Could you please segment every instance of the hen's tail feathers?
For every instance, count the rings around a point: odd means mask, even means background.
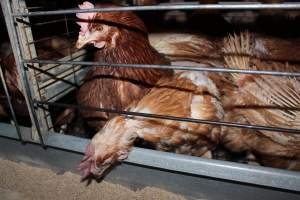
[[[257,90],[252,92],[255,96],[268,105],[274,105],[281,109],[276,110],[276,112],[271,112],[278,117],[284,126],[284,123],[286,127],[295,128],[300,128],[300,92],[299,94],[300,83],[296,79],[289,77],[285,78],[279,77],[270,77],[262,76],[254,80],[257,85]]]
[[[300,128],[300,84],[299,80],[293,77],[279,77],[263,75],[252,75],[232,74],[234,80],[239,89],[240,97],[245,107],[250,106],[255,106],[258,108],[243,109],[243,113],[251,124],[255,124],[269,126],[275,126],[289,128]],[[276,69],[281,69],[291,70],[282,64],[274,62],[264,63],[258,60],[252,62],[251,58],[252,52],[251,41],[251,37],[248,32],[237,35],[229,36],[224,41],[224,48],[223,50],[225,54],[224,59],[227,67],[238,69],[253,69],[257,70]],[[299,144],[300,138],[293,134],[277,133],[261,131],[266,135],[278,142],[288,144],[298,143],[299,148]],[[243,80],[243,84],[239,84],[241,80]],[[247,78],[251,76],[251,80]]]
[[[250,57],[252,56],[251,45],[251,37],[249,32],[243,32],[239,34],[241,35],[234,34],[224,38],[224,45],[223,49],[225,65],[226,67],[236,69],[242,69],[246,70],[251,69],[250,62]],[[240,77],[242,75],[238,74],[232,74],[232,76],[236,79]]]
[[[252,82],[253,86],[249,87],[241,87],[243,90],[256,99],[256,102],[259,102],[263,105],[270,105],[278,107],[280,109],[275,109],[271,111],[273,115],[289,127],[300,127],[300,92],[300,82],[296,78],[290,77],[278,77],[262,75],[249,75],[252,76]],[[244,32],[239,35],[234,34],[229,36],[224,41],[224,48],[223,50],[225,54],[224,58],[227,66],[232,68],[239,69],[252,69],[259,70],[263,64],[257,61],[256,62],[257,65],[251,65],[250,61],[252,53],[251,46],[251,37],[248,32]],[[276,62],[269,63],[271,69],[277,69],[281,68]],[[242,75],[238,74],[233,74],[233,76],[237,81]]]

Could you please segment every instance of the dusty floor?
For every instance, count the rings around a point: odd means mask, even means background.
[[[85,183],[79,183],[80,178],[79,175],[68,172],[62,175],[58,175],[52,171],[48,169],[39,168],[30,166],[23,163],[17,163],[10,161],[0,159],[0,199],[3,200],[47,200],[47,199],[54,200],[70,199],[75,200],[83,199],[86,200],[90,199],[97,200],[95,199],[108,200],[185,200],[182,196],[177,195],[154,188],[149,187],[138,191],[134,191],[122,186],[102,181],[101,183],[96,183],[95,181],[87,187]]]

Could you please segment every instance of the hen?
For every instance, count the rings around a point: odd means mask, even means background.
[[[86,155],[81,162],[79,168],[82,172],[84,179],[92,174],[96,176],[101,176],[105,169],[113,164],[126,158],[136,139],[140,138],[152,144],[158,150],[198,156],[211,157],[211,152],[219,142],[220,132],[220,127],[207,124],[196,123],[139,117],[117,116],[109,121],[93,138],[86,151]],[[218,99],[219,93],[214,83],[208,77],[206,73],[180,71],[182,72],[176,72],[174,76],[169,78],[162,78],[152,90],[138,102],[131,105],[127,108],[129,111],[153,114],[208,120],[222,120],[224,113],[221,105]]]
[[[222,38],[217,38],[209,37],[205,35],[201,34],[179,33],[153,33],[149,35],[150,44],[159,52],[163,54],[173,62],[178,61],[188,61],[200,63],[205,64],[212,66],[216,66],[223,65],[222,46],[223,48]]]
[[[286,66],[282,64],[278,64],[274,65],[274,61],[262,64],[261,60],[270,59],[279,61],[283,60],[298,61],[299,59],[298,54],[299,40],[287,40],[255,34],[251,34],[251,39],[244,36],[227,39],[227,38],[216,46],[214,40],[209,40],[201,35],[183,34],[152,34],[150,38],[151,43],[159,52],[163,53],[171,59],[173,63],[185,60],[212,65],[225,65],[229,67],[236,67],[241,68],[248,62],[253,63],[263,69],[267,70],[290,71],[298,71],[297,66]],[[261,112],[262,117],[258,117],[257,113],[260,109],[257,106],[252,109],[246,108],[254,104],[258,104],[257,100],[251,98],[256,91],[256,98],[262,98],[258,91],[262,91],[266,95],[274,98],[281,103],[289,101],[288,99],[300,99],[295,92],[298,84],[291,80],[287,81],[282,78],[273,78],[269,77],[269,83],[261,81],[259,86],[253,86],[253,83],[244,87],[243,82],[250,81],[253,76],[245,75],[233,75],[236,79],[232,80],[231,75],[227,74],[209,73],[209,77],[213,80],[220,92],[220,100],[225,110],[225,116],[224,121],[236,122],[246,124],[250,122],[259,125],[288,127],[293,124],[298,124],[294,114],[281,112],[276,111],[277,115],[272,118],[269,112]],[[276,144],[266,136],[269,134],[271,138],[276,139],[278,134],[266,132],[261,133],[253,130],[223,127],[222,130],[221,144],[232,152],[246,152],[250,155],[254,154],[258,160],[254,161],[263,165],[277,167],[299,170],[300,163],[290,156],[297,155],[295,150],[295,154],[290,152],[291,150],[290,146],[284,146],[280,143]],[[261,89],[262,87],[266,87],[270,84],[278,85],[279,82],[281,84],[294,85],[293,88],[281,86],[276,95]],[[293,97],[285,96],[278,97],[278,93],[283,94],[290,90],[293,90]],[[225,61],[221,61],[220,57],[225,53]],[[250,48],[251,52],[246,51],[242,48]],[[195,65],[195,63],[187,63],[186,65]],[[267,119],[267,124],[266,121],[261,122],[262,119]],[[297,143],[295,136],[292,140]],[[238,56],[245,53],[247,56]],[[287,138],[292,137],[289,133]],[[280,137],[284,139],[287,135]],[[223,48],[226,52],[221,52]],[[217,58],[214,62],[212,58]],[[196,63],[197,66],[201,67],[200,65]]]
[[[249,123],[256,125],[300,129],[299,115],[300,101],[300,83],[297,78],[287,77],[277,77],[262,75],[251,75],[233,74],[232,77],[237,86],[231,97],[232,101],[231,104],[232,110],[226,114],[225,120],[238,122]],[[252,151],[260,163],[264,165],[289,169],[294,170],[300,170],[300,136],[296,134],[281,132],[258,131],[250,130],[231,129],[223,127],[222,141],[226,147],[234,151]],[[224,42],[228,44],[224,46],[225,60],[228,66],[240,69],[274,70],[279,71],[295,71],[300,70],[295,67],[273,62],[265,62],[249,57],[253,54],[251,46],[251,35],[247,32],[240,35],[231,36]]]
[[[153,33],[149,35],[150,44],[159,52],[163,54],[172,61],[189,61],[206,64],[212,66],[221,66],[225,65],[223,54],[223,49],[226,44],[223,37],[209,37],[202,34],[180,33]],[[251,46],[252,56],[264,60],[288,61],[295,62],[300,62],[300,39],[296,38],[282,39],[284,38],[274,37],[267,35],[256,34],[252,33],[251,36]]]
[[[11,97],[12,104],[16,113],[18,120],[21,125],[30,126],[31,124],[29,113],[23,92],[20,78],[15,61],[15,59],[9,42],[5,42],[1,44],[0,55],[0,63],[3,69],[4,76],[9,93]],[[44,40],[36,44],[36,49],[39,59],[58,59],[68,55],[70,50],[66,48],[68,46],[67,37],[54,37],[48,40]],[[3,112],[3,117],[8,117],[10,112],[7,103],[7,99],[1,99],[0,108],[0,117]],[[1,96],[5,97],[5,92],[0,90]]]
[[[6,83],[11,99],[12,104],[15,111],[18,117],[20,125],[30,125],[30,121],[29,114],[26,103],[25,98],[22,91],[22,88],[19,75],[17,69],[14,57],[9,43],[4,43],[0,46],[2,47],[0,53],[0,63],[2,67]],[[10,112],[6,98],[2,98],[4,99],[1,99],[1,111],[0,115],[5,118],[10,116]],[[1,92],[3,97],[5,97],[6,96],[3,90]]]
[[[92,44],[99,49],[95,52],[94,61],[109,63],[142,64],[169,64],[169,61],[160,54],[150,45],[146,28],[143,22],[132,12],[101,12],[97,13],[78,13],[77,17],[82,21],[78,22],[81,27],[77,43],[77,48],[81,48],[87,44]],[[93,66],[87,73],[84,84],[80,87],[78,95],[78,103],[85,106],[94,107],[107,108],[121,110],[134,101],[139,99],[144,96],[155,83],[163,76],[171,75],[173,71],[153,69],[106,67],[97,67]],[[102,127],[104,121],[113,116],[112,114],[97,112],[92,112],[82,111],[81,114],[86,119],[94,119],[88,124],[97,130]],[[80,7],[81,9],[94,8],[94,5],[89,2],[84,2]],[[96,5],[96,7],[110,7],[111,5],[105,6]]]

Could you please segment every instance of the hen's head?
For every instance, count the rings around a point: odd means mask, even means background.
[[[78,167],[82,174],[82,180],[94,175],[96,178],[100,178],[107,169],[114,164],[123,160],[127,158],[129,151],[133,144],[137,136],[132,129],[129,129],[126,125],[126,120],[122,117],[115,117],[106,124],[101,131],[98,132],[93,138],[91,142],[86,149],[85,155]]]
[[[127,12],[102,12],[80,13],[75,14],[79,18],[79,22],[77,22],[81,27],[76,45],[77,48],[81,48],[87,44],[91,44],[100,49],[105,48],[114,48],[118,43],[123,41],[121,37],[125,38],[130,39],[129,33],[139,33],[140,35],[147,36],[147,30],[144,24],[134,13],[126,11]],[[95,6],[91,3],[87,1],[80,5],[79,6],[80,9],[92,9],[96,7],[100,8],[115,7],[112,5],[97,5]]]

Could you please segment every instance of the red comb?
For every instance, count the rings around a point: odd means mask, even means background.
[[[78,13],[77,12],[76,17],[82,20],[84,20],[84,22],[77,22],[77,24],[81,26],[81,27],[80,31],[84,33],[88,30],[88,24],[89,22],[87,21],[93,19],[96,14],[95,12],[90,12],[92,13]],[[91,3],[87,1],[86,2],[82,2],[84,3],[77,6],[81,9],[90,9],[94,8],[94,5]]]
[[[81,181],[83,181],[90,176],[91,172],[91,167],[93,163],[93,157],[94,153],[93,149],[89,143],[86,148],[85,156],[83,158],[80,162],[79,167],[78,165],[77,170],[81,171],[80,172],[82,177],[81,176]]]

